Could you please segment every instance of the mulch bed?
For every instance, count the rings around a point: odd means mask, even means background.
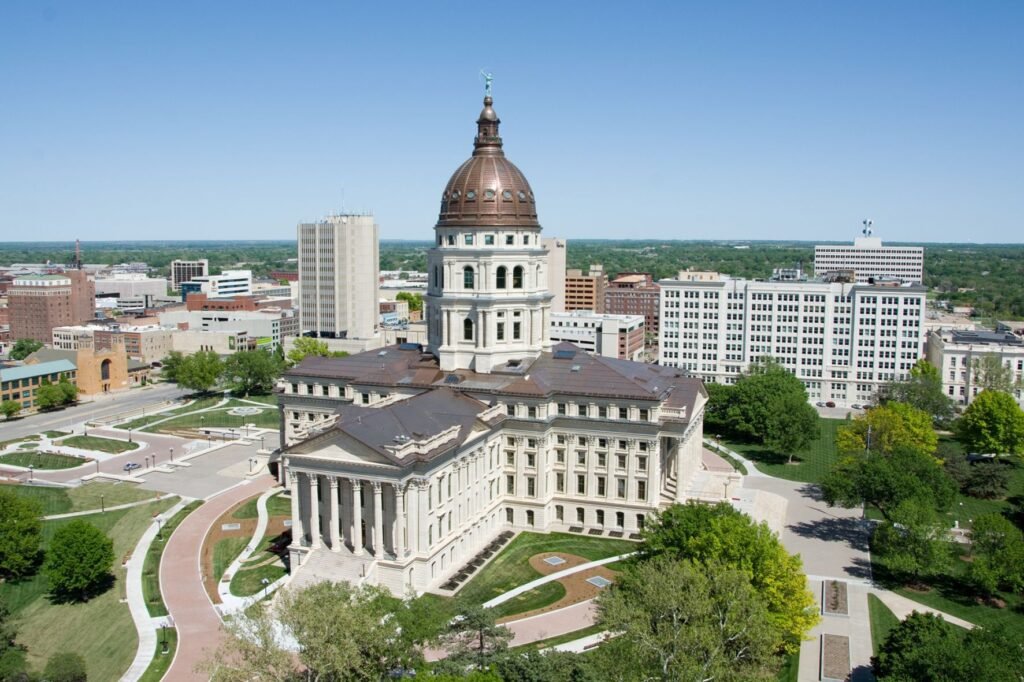
[[[215,521],[203,542],[200,559],[204,587],[214,604],[221,603],[218,591],[218,582],[214,580],[213,561],[214,548],[220,540],[232,537],[242,537],[251,538],[255,530],[258,519],[237,519],[233,517],[234,512],[249,500],[244,500],[229,509]],[[239,524],[239,529],[227,531],[222,530],[222,524]],[[268,527],[273,527],[272,521]]]
[[[848,601],[847,586],[845,582],[833,580],[828,580],[823,583],[823,597],[822,601],[823,613],[831,615],[848,615]]]
[[[614,582],[617,573],[601,565],[557,580],[564,586],[566,593],[563,598],[545,607],[499,619],[499,622],[508,622],[555,610],[596,597],[601,589],[587,582],[587,579],[598,575]],[[559,552],[547,552],[533,555],[529,559],[530,566],[543,575],[548,575],[590,562],[590,560],[580,556]],[[565,560],[565,563],[554,566],[544,562],[544,558],[557,556]]]
[[[851,665],[849,645],[849,637],[829,634],[824,634],[822,638],[822,679],[835,680],[846,680],[851,671]]]

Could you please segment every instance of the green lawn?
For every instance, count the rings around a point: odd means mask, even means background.
[[[283,516],[290,517],[291,511],[290,498],[283,497],[281,493],[277,493],[269,498],[267,502],[268,517]],[[253,518],[258,518],[257,505],[258,498],[252,498],[240,507],[232,514],[233,518],[242,520]]]
[[[30,467],[41,470],[52,470],[74,468],[92,461],[88,459],[57,454],[31,451],[23,451],[0,455],[0,462],[13,466]]]
[[[249,569],[241,569],[233,575],[230,585],[230,592],[237,596],[250,596],[258,593],[264,587],[262,581],[265,578],[269,580],[269,584],[275,582],[286,574],[285,568],[271,563]],[[256,554],[255,557],[263,557],[263,554]]]
[[[104,506],[113,506],[155,498],[156,492],[143,490],[133,483],[112,483],[95,481],[72,488],[49,486],[34,486],[22,485],[6,488],[21,496],[36,500],[42,507],[44,516],[87,510],[100,509],[102,496]]]
[[[48,430],[43,432],[43,435],[51,439],[62,438],[60,437],[71,435],[71,432],[55,430]]]
[[[185,506],[163,525],[159,536],[151,543],[144,561],[142,579],[143,595],[150,616],[166,616],[168,612],[162,598],[159,582],[159,568],[161,557],[167,541],[186,516],[203,504],[203,500],[196,500]]]
[[[788,456],[770,451],[762,445],[734,440],[724,439],[725,445],[756,463],[758,469],[769,475],[789,480],[815,483],[819,482],[838,460],[839,455],[835,445],[835,437],[837,428],[846,422],[842,419],[824,419],[820,420],[820,429],[818,437],[804,452],[797,453],[793,459],[794,464],[787,464]]]
[[[566,591],[563,585],[557,581],[552,581],[527,591],[494,607],[493,611],[498,618],[522,614],[549,606],[566,597]]]
[[[83,604],[53,604],[47,597],[46,579],[40,574],[16,583],[0,583],[0,597],[10,609],[18,631],[18,642],[28,648],[28,661],[33,668],[40,670],[51,655],[58,652],[74,652],[84,657],[90,680],[117,680],[130,664],[137,645],[137,635],[127,604],[120,601],[125,598],[124,571],[120,563],[131,551],[144,531],[152,521],[152,515],[170,508],[174,501],[168,499],[148,505],[91,516],[86,520],[113,537],[116,560],[113,570],[116,580],[111,589]],[[63,519],[43,522],[43,547],[49,543],[57,529],[74,519]]]
[[[175,415],[179,415],[214,406],[218,404],[223,398],[222,393],[217,395],[200,398],[188,405],[164,411],[142,416],[124,424],[118,426],[115,428],[126,430],[128,429],[137,430],[154,422]]]
[[[219,582],[227,569],[236,558],[242,553],[250,538],[242,536],[238,537],[228,537],[220,540],[215,544],[213,554],[213,572],[215,581]]]
[[[139,679],[139,682],[160,682],[170,666],[175,654],[177,642],[176,628],[168,628],[163,631],[166,639],[167,647],[167,652],[163,654],[163,638],[158,634],[154,657],[144,673]]]
[[[872,553],[872,571],[876,581],[884,587],[912,600],[958,617],[979,626],[1002,630],[1008,637],[1017,641],[1024,641],[1024,595],[1001,592],[998,596],[1006,602],[1006,608],[998,608],[979,601],[975,592],[966,579],[967,563],[955,557],[951,569],[944,574],[923,580],[929,589],[925,592],[907,589],[902,583],[895,579],[879,557]],[[962,547],[957,547],[956,551],[963,551]]]
[[[93,436],[72,436],[61,441],[61,445],[65,446],[116,454],[134,450],[140,447],[138,443]]]
[[[13,444],[22,442],[23,441],[37,441],[41,440],[40,435],[31,435],[12,439],[4,441],[0,441],[0,449],[3,449]]]
[[[888,634],[900,621],[895,615],[878,597],[873,594],[868,594],[868,600],[869,614],[873,653],[877,655],[881,644],[885,639]]]
[[[528,563],[528,559],[535,554],[546,552],[562,552],[596,560],[634,551],[639,547],[637,543],[626,540],[560,533],[545,534],[525,532],[518,535],[487,565],[458,591],[457,596],[472,603],[483,603],[518,586],[541,577]],[[542,603],[540,597],[528,599],[530,609],[543,607],[553,602]],[[555,588],[548,588],[545,596],[549,599],[555,596]],[[515,610],[501,615],[523,612]]]
[[[235,407],[259,407],[254,405],[231,399],[225,406],[205,412],[185,414],[165,422],[143,428],[145,432],[166,432],[182,429],[197,429],[205,427],[228,428],[240,429],[244,424],[252,424],[262,428],[277,428],[279,424],[279,415],[276,406],[267,405],[262,411],[256,414],[242,416],[229,414],[229,410]]]

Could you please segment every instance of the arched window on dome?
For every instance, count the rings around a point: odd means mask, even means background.
[[[523,281],[524,277],[524,268],[521,266],[516,266],[513,271],[513,288],[517,289],[521,289],[524,285]]]
[[[499,289],[507,289],[507,268],[504,266],[499,266],[496,271],[496,287]]]
[[[463,322],[463,339],[466,341],[473,341],[474,337],[474,325],[472,319],[466,317]]]
[[[475,274],[474,270],[470,265],[463,268],[463,287],[466,289],[475,289]]]
[[[440,283],[440,277],[439,273],[440,269],[439,266],[434,266],[433,271],[433,287],[435,288],[439,287]]]

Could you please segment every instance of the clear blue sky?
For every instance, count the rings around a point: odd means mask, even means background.
[[[341,209],[374,211],[384,238],[430,239],[443,184],[470,152],[482,91],[479,68],[491,69],[506,152],[531,180],[546,233],[571,238],[850,239],[868,216],[884,240],[1024,242],[1024,2],[632,2],[446,3],[306,2],[6,2],[0,5],[0,239],[295,238],[295,224]]]

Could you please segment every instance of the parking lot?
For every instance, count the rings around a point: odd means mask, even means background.
[[[187,463],[191,466],[178,468],[173,473],[145,472],[140,476],[146,480],[140,487],[157,491],[172,493],[192,498],[206,498],[245,480],[250,471],[255,472],[265,468],[267,457],[258,455],[259,444],[251,445],[230,445],[192,459]],[[272,449],[277,447],[277,434],[270,434],[266,439],[266,448]]]

